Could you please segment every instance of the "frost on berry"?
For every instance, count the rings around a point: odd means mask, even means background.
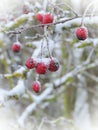
[[[35,15],[36,20],[40,21],[41,23],[43,20],[43,15],[39,13]]]
[[[79,27],[81,28],[77,28],[76,32],[76,36],[79,40],[83,40],[87,39],[88,35],[88,32],[86,28],[84,27]]]
[[[50,60],[49,65],[49,69],[48,67],[49,71],[54,72],[58,70],[59,68],[59,64],[57,60],[58,59],[53,58],[51,59]]]
[[[21,48],[21,47],[20,43],[13,43],[12,47],[12,51],[15,52],[19,52]]]
[[[32,89],[35,93],[39,93],[41,90],[41,86],[39,81],[34,81],[32,85]]]
[[[32,58],[30,58],[26,60],[25,65],[28,69],[31,69],[35,67],[36,63],[34,59]]]
[[[41,74],[45,74],[46,73],[48,68],[46,64],[43,62],[39,62],[36,67],[36,73]]]

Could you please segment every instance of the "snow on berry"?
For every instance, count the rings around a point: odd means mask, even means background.
[[[80,27],[78,28],[77,28],[76,32],[76,36],[79,40],[83,40],[87,39],[88,35],[88,31],[87,31],[86,27]]]
[[[56,58],[52,58],[51,60],[50,58],[49,66],[48,70],[52,72],[54,72],[58,70],[59,68],[59,64]]]
[[[50,14],[46,14],[43,16],[43,19],[42,23],[44,24],[53,23],[53,16]]]
[[[25,65],[28,69],[31,69],[35,67],[36,63],[34,59],[32,58],[30,58],[26,60]]]
[[[47,64],[46,64],[43,62],[39,62],[36,67],[36,73],[41,74],[45,74],[46,73],[48,68]]]
[[[12,51],[15,52],[19,52],[21,48],[21,46],[19,42],[15,43],[13,43],[12,47]]]
[[[40,21],[41,23],[43,20],[43,15],[39,13],[35,15],[36,20]]]
[[[39,81],[34,81],[32,85],[32,89],[35,93],[39,93],[41,90],[41,86]]]

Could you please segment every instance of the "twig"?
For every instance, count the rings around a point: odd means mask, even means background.
[[[89,60],[87,60],[81,65],[79,65],[73,70],[62,77],[58,79],[55,80],[54,83],[55,88],[57,88],[61,86],[65,83],[66,83],[66,81],[70,80],[68,79],[73,79],[76,75],[83,71],[87,69],[93,68],[97,66],[98,66],[98,61],[97,60],[94,62],[90,64],[88,63],[91,61],[87,62]]]
[[[36,109],[37,105],[41,103],[47,96],[48,95],[52,92],[53,88],[51,85],[50,87],[46,88],[44,92],[40,95],[39,95],[37,100],[35,101],[37,102],[34,102],[27,107],[20,117],[18,121],[18,122],[22,127],[24,124],[24,122],[28,115],[32,113],[30,112],[32,112]]]
[[[23,32],[32,28],[40,27],[44,26],[57,25],[58,24],[67,22],[76,18],[76,17],[71,17],[73,18],[70,18],[63,20],[53,23],[45,24],[41,24],[35,25],[25,28],[21,27],[23,28],[20,28],[20,30],[16,31],[17,30],[13,31],[6,32],[7,35],[14,34],[21,34]],[[77,17],[77,18],[78,18],[79,17]]]
[[[24,27],[20,28],[19,29],[18,31],[14,30],[16,31],[12,31],[4,32],[8,35],[13,34],[15,35],[16,34],[20,34],[27,30],[38,27],[47,26],[57,25],[62,23],[62,24],[70,21],[75,19],[82,18],[84,16],[74,16],[74,17],[62,20],[52,23],[46,24],[42,24],[34,25],[29,27],[23,28]],[[86,15],[85,17],[88,17],[92,15]],[[95,15],[92,17],[96,16],[98,15]]]
[[[24,36],[26,37],[23,38],[28,39],[29,39],[33,40],[39,38],[43,38],[45,36],[43,35],[37,34],[33,37]]]
[[[66,5],[73,13],[77,18],[78,16],[78,15],[76,11],[72,9],[73,8],[66,3],[63,4]]]
[[[98,83],[98,77],[86,71],[87,72],[83,72],[84,75],[88,77],[94,81]]]
[[[81,21],[81,26],[85,25],[84,24],[84,19],[86,15],[88,10],[94,3],[95,2],[97,1],[95,0],[90,3],[89,4],[85,10]]]
[[[42,126],[44,125],[46,118],[44,117],[41,122],[38,128],[38,130],[42,130]]]

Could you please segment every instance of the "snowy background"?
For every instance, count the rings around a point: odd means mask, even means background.
[[[92,2],[92,0],[51,0],[40,0],[36,1],[30,0],[0,0],[0,66],[0,130],[20,130],[32,130],[32,129],[36,130],[49,129],[53,130],[57,129],[68,130],[97,130],[98,110],[98,37],[98,12],[97,5],[98,1],[96,0]],[[40,76],[37,75],[34,70],[27,71],[24,65],[25,61],[28,57],[39,57],[41,52],[41,44],[43,41],[43,51],[44,59],[49,56],[48,51],[47,44],[47,40],[42,39],[43,34],[48,34],[48,38],[49,48],[52,56],[58,59],[60,66],[58,71],[53,73],[48,72],[47,74]],[[50,25],[50,28],[44,30],[40,27],[36,26],[40,23],[36,21],[35,16],[38,12],[42,13],[51,12],[54,17],[54,23],[68,19],[73,18],[74,19],[63,23],[58,23],[54,25]],[[90,2],[92,3],[88,10],[86,15],[84,19],[84,24],[88,30],[88,38],[84,41],[80,41],[76,38],[75,33],[76,28],[80,26],[82,17]],[[40,94],[36,94],[32,91],[31,86],[32,82],[38,77],[42,86],[42,90]],[[18,40],[21,44],[22,48],[21,52],[16,54],[11,51],[11,45]],[[18,35],[13,34],[12,31],[17,32],[23,28],[29,28],[29,29]],[[79,15],[75,17],[75,12]],[[24,10],[29,11],[26,14]],[[35,25],[33,29],[30,27]]]

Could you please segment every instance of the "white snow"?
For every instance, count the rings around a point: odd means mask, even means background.
[[[13,96],[18,95],[16,96],[21,97],[25,92],[25,87],[24,80],[23,79],[19,79],[18,83],[17,84],[13,89],[9,91],[7,95],[9,96]]]
[[[15,74],[22,74],[26,71],[26,67],[23,66],[21,67],[17,70],[13,73]]]

